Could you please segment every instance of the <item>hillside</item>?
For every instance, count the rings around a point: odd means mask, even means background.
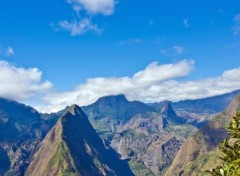
[[[76,105],[73,105],[66,111],[56,124],[47,135],[40,147],[33,157],[26,174],[27,176],[48,175],[77,175],[81,175],[85,176],[89,175],[124,175],[129,176],[133,175],[126,162],[119,159],[117,154],[111,149],[106,149],[103,144],[101,140],[95,132],[81,108]]]
[[[220,162],[220,161],[216,159],[218,154],[217,147],[222,140],[229,136],[228,135],[224,127],[229,123],[231,119],[236,113],[236,112],[240,110],[240,94],[234,98],[230,104],[224,112],[218,115],[212,120],[210,121],[204,126],[195,134],[189,137],[187,141],[183,144],[172,164],[165,175],[167,176],[172,175],[172,176],[176,175],[202,175],[204,170],[209,169]]]

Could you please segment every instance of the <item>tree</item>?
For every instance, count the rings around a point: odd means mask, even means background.
[[[225,139],[224,141],[220,143],[219,148],[223,154],[222,153],[222,157],[219,157],[223,160],[223,164],[220,166],[218,166],[211,171],[206,171],[209,173],[213,176],[240,176],[240,112],[238,112],[232,119],[230,123],[226,128],[229,133],[230,133],[230,137],[229,139]]]

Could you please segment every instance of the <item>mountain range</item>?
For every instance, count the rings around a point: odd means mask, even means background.
[[[240,110],[235,98],[231,104],[232,99],[240,93],[240,89],[227,94],[196,100],[188,100],[177,102],[166,101],[157,103],[147,104],[137,101],[128,101],[124,95],[109,96],[99,98],[95,103],[80,108],[76,105],[72,105],[57,113],[47,114],[38,113],[35,109],[15,101],[0,98],[0,175],[38,175],[39,172],[43,175],[140,175],[164,175],[198,173],[203,172],[196,169],[196,164],[202,163],[203,155],[212,158],[217,157],[211,153],[217,153],[216,147],[221,140],[227,136],[224,127],[227,123],[232,115],[236,110]],[[193,140],[196,136],[201,138],[202,146],[195,147]],[[193,155],[189,149],[184,147],[191,145],[194,149],[205,148],[207,150],[193,151]],[[224,110],[228,105],[228,110]],[[216,137],[219,133],[223,134]],[[191,153],[185,153],[186,150]],[[223,114],[218,115],[221,111]]]

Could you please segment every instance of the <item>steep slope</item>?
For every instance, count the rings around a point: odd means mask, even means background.
[[[111,148],[107,150],[104,146],[101,140],[95,132],[81,108],[76,105],[73,105],[67,110],[48,134],[44,140],[41,146],[34,156],[30,164],[26,174],[27,176],[48,175],[80,175],[84,176],[99,175],[133,175],[126,162],[118,158],[118,156]]]
[[[9,175],[23,175],[24,172],[27,166],[28,161],[29,157],[38,144],[46,134],[49,130],[54,122],[51,120],[43,120],[38,112],[34,109],[18,102],[2,98],[0,98],[0,175],[6,174]]]
[[[198,175],[196,171],[199,166],[205,166],[201,169],[209,169],[216,164],[217,164],[216,155],[218,155],[217,148],[220,142],[228,136],[227,132],[224,127],[229,123],[231,119],[236,113],[236,112],[240,110],[240,94],[234,98],[230,104],[224,112],[218,115],[211,121],[210,121],[204,126],[195,134],[189,137],[189,138],[183,145],[174,160],[171,166],[167,171],[166,176],[173,175],[171,176],[178,175]],[[198,170],[199,176],[203,173]],[[203,164],[209,162],[207,166]]]

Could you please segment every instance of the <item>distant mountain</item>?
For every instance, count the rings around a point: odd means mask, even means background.
[[[210,97],[201,99],[191,100],[187,100],[176,102],[167,101],[163,101],[158,103],[151,103],[147,105],[154,107],[159,111],[160,111],[170,104],[171,104],[173,109],[176,114],[175,116],[172,112],[172,118],[175,117],[175,122],[180,123],[191,124],[199,128],[203,126],[217,114],[223,111],[224,111],[231,101],[236,95],[240,94],[240,90],[237,90],[232,92],[217,96]],[[178,119],[176,122],[176,118]]]
[[[99,98],[96,102],[88,106],[82,107],[84,111],[88,114],[91,112],[91,114],[96,114],[94,115],[101,114],[99,115],[94,118],[99,119],[103,118],[102,114],[105,114],[104,117],[109,116],[115,119],[126,120],[139,113],[149,112],[153,112],[156,110],[155,109],[141,102],[137,101],[131,101],[133,102],[128,101],[124,95],[120,94],[121,95],[112,96],[108,96]]]
[[[94,128],[99,132],[104,133],[109,133],[111,137],[111,132],[116,132],[123,124],[134,116],[138,114],[149,112],[156,112],[155,108],[149,106],[141,102],[135,101],[128,101],[124,95],[117,95],[115,96],[108,96],[99,98],[96,102],[88,106],[82,107],[83,111],[85,112]]]
[[[6,174],[7,175],[23,175],[24,172],[28,164],[28,159],[38,144],[45,136],[54,123],[54,119],[43,120],[38,112],[34,109],[18,102],[2,98],[0,98],[0,175]]]
[[[182,117],[177,116],[172,108],[171,104],[167,104],[160,110],[137,101],[128,101],[124,95],[119,95],[115,96],[109,96],[101,98],[91,105],[83,107],[83,111],[87,114],[91,123],[103,140],[107,147],[111,146],[113,148],[120,154],[122,158],[129,160],[129,164],[136,175],[158,175],[164,172],[167,167],[168,167],[175,156],[180,146],[186,139],[189,135],[196,131],[196,127],[189,125],[184,125]]]
[[[78,105],[73,105],[67,110],[48,134],[42,143],[41,147],[37,151],[32,160],[27,171],[26,176],[53,175],[77,175],[89,176],[106,175],[108,176],[115,175],[121,176],[119,175],[129,176],[133,175],[126,162],[119,159],[117,154],[111,149],[106,149],[103,144],[102,140],[100,139],[95,131],[92,127],[84,113]]]
[[[240,94],[234,98],[230,104],[224,112],[216,116],[213,120],[209,121],[206,125],[199,129],[197,133],[189,137],[187,141],[185,142],[176,156],[171,166],[167,171],[166,176],[179,176],[177,175],[186,176],[190,176],[188,175],[197,176],[206,175],[205,170],[210,169],[221,161],[217,159],[219,155],[217,147],[222,140],[229,136],[225,128],[226,125],[230,122],[232,117],[236,114],[236,112],[240,111]]]
[[[234,97],[240,94],[240,90],[237,90],[235,91],[221,95],[206,98],[194,100],[186,100],[178,102],[172,103],[174,110],[183,109],[186,111],[196,113],[203,113],[203,112],[212,114],[217,113],[219,113],[225,110]]]
[[[0,99],[0,140],[15,139],[27,138],[31,138],[32,133],[27,132],[30,130],[26,127],[28,126],[39,121],[40,121],[40,117],[37,111],[32,108],[16,102],[14,101],[9,100],[1,98]]]
[[[187,118],[183,117],[177,115],[173,109],[172,106],[171,102],[167,102],[167,101],[163,103],[161,108],[160,110],[161,114],[163,114],[167,122],[172,122],[178,124],[183,124],[187,123]]]

